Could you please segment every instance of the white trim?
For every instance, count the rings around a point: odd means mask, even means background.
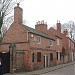
[[[41,44],[41,37],[39,36],[38,35],[36,38],[37,45],[38,44]],[[38,43],[37,40],[38,37],[40,38],[40,42]]]
[[[72,57],[72,61],[74,61],[73,52],[71,52]]]
[[[60,52],[58,52],[58,60],[60,60]]]
[[[4,53],[8,53],[6,52],[1,52]]]
[[[56,59],[60,60],[61,56],[60,58],[60,51],[57,51],[58,55],[58,58]]]
[[[31,34],[31,38],[33,38],[33,34]]]
[[[53,42],[54,41],[50,40],[50,46],[53,46]]]
[[[0,60],[0,64],[1,66],[1,62]]]
[[[45,56],[45,69],[47,65],[46,64],[47,64],[46,61],[46,54]]]

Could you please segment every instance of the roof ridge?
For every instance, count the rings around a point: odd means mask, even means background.
[[[39,35],[52,40],[56,40],[48,35],[48,34],[38,30],[30,27],[26,25],[22,25],[25,27],[26,27],[29,32]]]

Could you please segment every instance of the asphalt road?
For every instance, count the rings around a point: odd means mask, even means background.
[[[75,75],[75,64],[71,65],[70,65],[66,67],[60,69],[50,72],[43,74],[40,75]]]

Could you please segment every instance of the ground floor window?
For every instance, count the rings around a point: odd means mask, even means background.
[[[32,52],[32,62],[34,62],[34,52]]]
[[[50,53],[50,61],[53,61],[53,53]]]
[[[41,52],[37,52],[37,62],[41,62]]]
[[[57,60],[61,60],[61,52],[57,52]]]

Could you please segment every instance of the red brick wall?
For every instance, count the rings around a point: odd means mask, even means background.
[[[43,19],[42,21],[38,21],[36,25],[35,24],[35,29],[43,32],[47,32],[47,24],[43,22],[45,21]]]
[[[61,52],[62,52],[62,41],[61,28],[61,24],[59,23],[57,23],[57,30],[56,30],[52,27],[47,31],[48,35],[53,37],[54,39],[55,37],[55,41],[54,44],[55,42],[54,46],[57,53],[58,51]],[[62,63],[62,60],[57,60],[57,65],[58,64]],[[57,43],[57,39],[59,39],[60,44],[58,46]],[[57,59],[57,55],[56,58]]]
[[[50,39],[45,38],[41,36],[40,35],[41,39],[41,44],[37,44],[36,40],[35,42],[36,38],[37,37],[39,36],[31,33],[29,33],[29,35],[30,47],[33,48],[29,51],[34,52],[34,62],[31,63],[33,68],[33,69],[37,69],[45,67],[44,66],[44,56],[46,55],[50,57],[50,53],[53,53],[53,62],[52,60],[49,64],[51,67],[51,65],[55,65],[56,63],[56,53],[54,45],[55,45],[55,41],[53,41],[53,46],[51,46],[50,45]],[[37,52],[41,52],[42,55],[41,62],[37,62]],[[50,46],[50,47],[51,48],[46,48],[48,47]],[[33,37],[30,36],[33,35]],[[35,39],[35,40],[34,41],[34,39]],[[39,48],[39,49],[38,50],[38,48]]]
[[[31,47],[40,48],[47,48],[45,47],[50,46],[50,41],[49,43],[50,39],[45,38],[41,36],[40,35],[41,40],[41,44],[37,44],[36,39],[36,38],[39,36],[34,34],[33,35],[32,39],[31,36],[30,38],[29,36],[30,44]],[[31,34],[28,35],[30,36],[33,34]]]
[[[56,30],[52,28],[51,27],[48,31],[48,35],[49,35],[55,38],[55,46],[54,46],[56,50],[61,52],[62,50],[62,37],[59,31]],[[57,45],[57,39],[59,39],[60,45]]]
[[[33,50],[34,54],[34,62],[32,62],[33,68],[33,70],[36,69],[44,68],[44,58],[45,54],[47,58],[48,55],[49,61],[48,59],[49,63],[49,65],[47,61],[46,63],[47,67],[50,66],[56,65],[56,52],[43,50]],[[37,62],[37,52],[41,52],[41,62]],[[53,61],[50,61],[50,53],[53,53]]]
[[[10,27],[8,31],[6,33],[3,38],[2,43],[8,43],[13,42],[11,43],[20,42],[26,42],[27,40],[27,31],[22,25],[15,23],[13,23]]]

